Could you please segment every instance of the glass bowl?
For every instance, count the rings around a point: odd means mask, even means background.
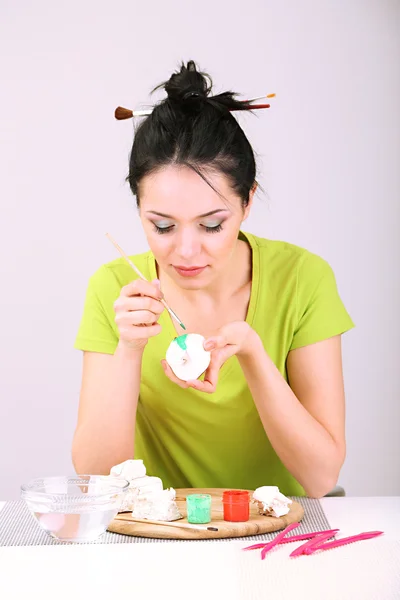
[[[93,475],[77,475],[73,476],[39,478],[21,486],[21,496],[25,501],[29,510],[43,530],[53,538],[68,542],[89,542],[98,539],[105,531],[118,512],[129,487],[129,481],[109,476]]]

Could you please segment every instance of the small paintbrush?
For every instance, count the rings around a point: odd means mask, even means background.
[[[118,120],[122,120],[129,119],[133,117],[140,117],[152,115],[153,109],[135,110],[128,109],[123,107],[117,107],[115,110],[115,118]],[[274,98],[277,94],[272,93],[262,96],[261,96],[244,101],[249,103],[266,98]],[[248,107],[248,110],[255,110],[259,109],[270,108],[270,104],[261,104],[257,105],[253,104]],[[228,109],[233,111],[236,109]]]
[[[106,233],[106,236],[111,242],[136,273],[143,281],[148,281],[146,278],[134,264],[122,249],[115,241],[109,233]],[[161,302],[171,315],[178,323],[182,329],[186,330],[186,328],[182,322],[176,314],[168,305],[164,299],[160,299]]]
[[[253,102],[259,100],[266,99],[264,98],[270,99],[268,98],[273,98],[277,95],[275,93],[271,93],[263,96],[256,97],[246,100],[246,102]]]
[[[130,513],[128,518],[122,516],[120,513],[116,518],[119,520],[129,521],[129,522],[145,524],[158,525],[164,526],[175,527],[185,529],[189,529],[201,531],[209,531],[214,532],[219,531],[217,527],[202,525],[188,524],[190,523],[175,521],[160,521],[144,519],[137,519],[132,517]]]
[[[147,116],[151,115],[153,111],[152,109],[144,110],[137,110],[133,111],[129,109],[121,107],[117,107],[115,111],[115,118],[118,120],[122,120],[129,119],[133,117],[140,117]],[[261,104],[257,105],[249,105],[248,110],[253,110],[270,108],[270,104]],[[234,112],[234,109],[228,109],[232,112]]]

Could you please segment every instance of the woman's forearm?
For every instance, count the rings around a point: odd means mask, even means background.
[[[320,497],[327,493],[336,483],[343,460],[342,453],[329,433],[302,405],[265,351],[261,342],[257,340],[256,345],[246,354],[238,357],[266,434],[278,456],[289,471],[303,487],[309,496]]]
[[[140,385],[142,357],[143,351],[134,350],[120,343],[114,355],[109,357],[89,357],[94,361],[105,359],[104,363],[100,362],[85,366],[81,394],[81,411],[73,441],[72,456],[77,473],[108,474],[112,466],[133,457],[136,416]],[[89,369],[85,375],[85,368]]]

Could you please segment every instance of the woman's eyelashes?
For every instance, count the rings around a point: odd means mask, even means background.
[[[154,223],[153,223],[155,230],[158,234],[162,234],[170,232],[173,228],[174,227],[173,225],[167,226],[159,226]]]
[[[222,230],[222,223],[218,223],[220,224],[212,225],[205,225],[203,226],[208,233],[216,233]]]
[[[153,223],[154,228],[157,233],[160,234],[165,234],[171,232],[175,226],[173,225],[164,225]],[[207,225],[203,224],[200,226],[208,233],[216,233],[222,230],[222,224],[221,222],[219,223],[214,225],[214,224]]]

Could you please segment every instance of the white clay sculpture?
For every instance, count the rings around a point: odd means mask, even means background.
[[[174,339],[169,346],[166,353],[166,361],[176,376],[181,380],[186,381],[198,379],[206,370],[210,363],[210,352],[206,351],[203,345],[205,338],[199,334],[184,334]]]

